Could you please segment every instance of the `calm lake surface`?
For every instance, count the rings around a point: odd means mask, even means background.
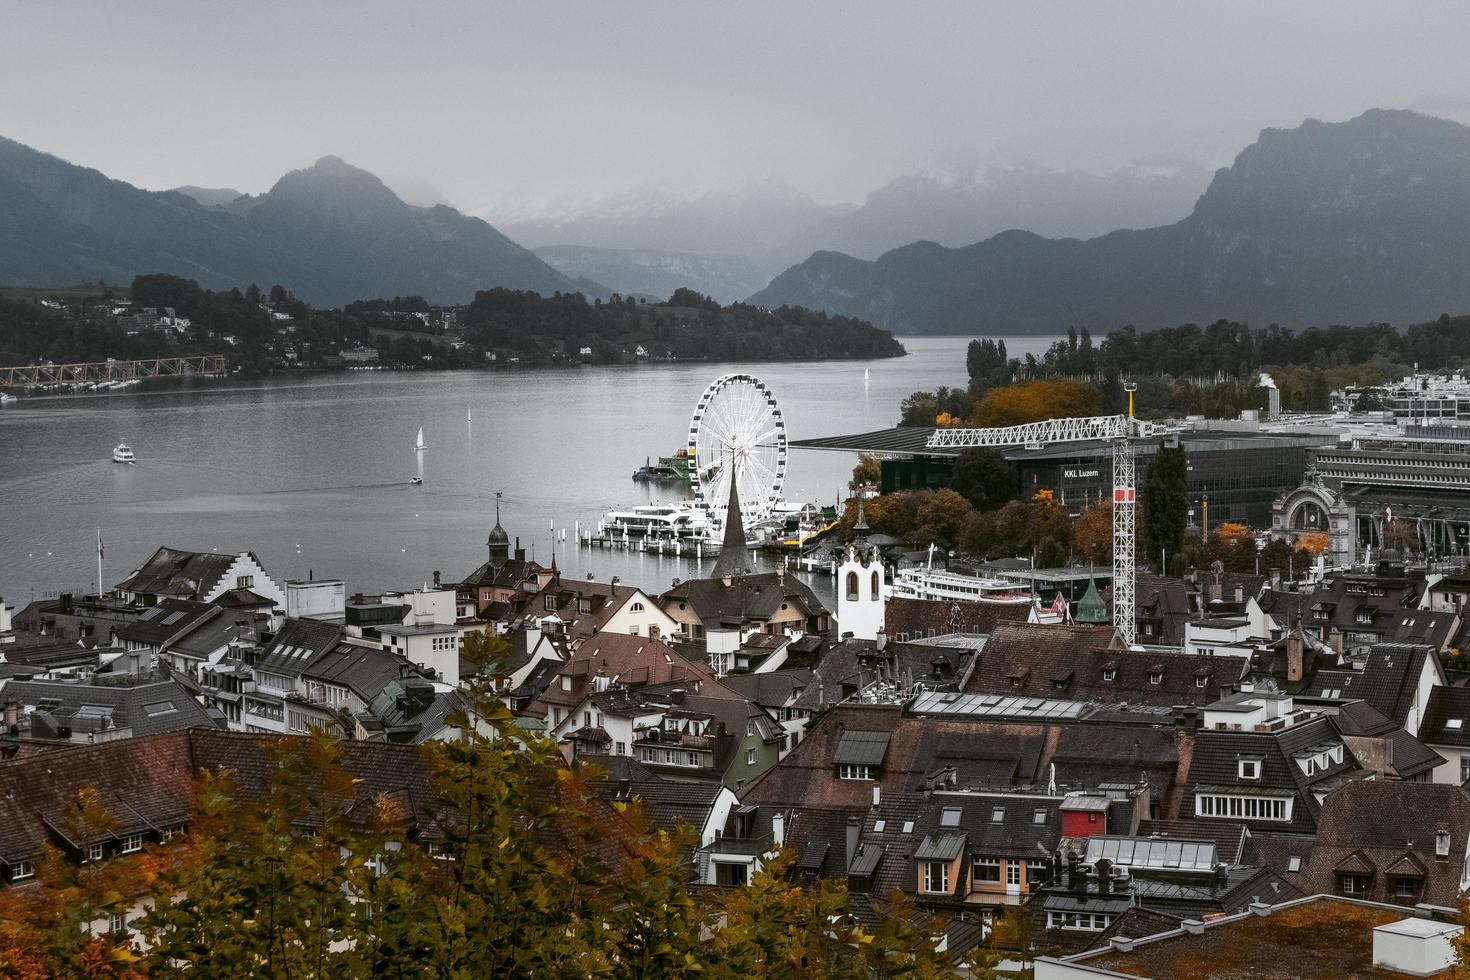
[[[685,445],[690,414],[702,390],[721,374],[746,371],[766,381],[780,401],[790,439],[865,431],[895,425],[901,400],[915,390],[966,384],[965,338],[909,338],[907,357],[881,360],[792,363],[692,363],[497,372],[361,372],[195,382],[107,393],[25,399],[0,409],[0,596],[18,608],[35,596],[96,590],[96,529],[101,526],[106,555],[103,576],[108,586],[124,578],[159,545],[218,552],[255,551],[276,581],[307,576],[344,578],[349,592],[420,586],[438,570],[455,582],[486,559],[485,538],[494,521],[494,493],[502,490],[502,523],[539,561],[549,560],[555,526],[558,562],[565,575],[611,577],[658,591],[701,572],[696,563],[649,555],[581,549],[572,544],[576,522],[592,527],[605,511],[677,494],[631,482],[631,472],[649,456],[669,455]],[[785,490],[786,499],[832,503],[845,489],[855,458],[849,454],[792,450]],[[1005,338],[1010,355],[1040,354],[1056,337]],[[111,463],[111,450],[125,439],[138,453],[135,467]],[[421,426],[428,449],[419,458],[412,447]],[[822,575],[813,584],[829,592]]]

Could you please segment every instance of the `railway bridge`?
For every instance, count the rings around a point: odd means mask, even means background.
[[[189,357],[174,357],[133,360],[109,359],[105,361],[64,364],[43,364],[8,367],[0,367],[0,388],[24,388],[55,384],[70,385],[198,375],[223,375],[228,371],[225,355],[201,355]]]

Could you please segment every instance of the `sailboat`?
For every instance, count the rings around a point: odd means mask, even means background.
[[[472,413],[471,409],[467,405],[467,422],[472,422]]]
[[[420,427],[417,434],[415,449],[419,452],[425,451],[426,447],[423,430]]]
[[[864,380],[866,384],[870,379],[869,373],[869,369],[865,368],[864,375]]]

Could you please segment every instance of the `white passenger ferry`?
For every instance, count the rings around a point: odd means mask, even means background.
[[[937,600],[1018,603],[1030,602],[1030,596],[1020,591],[1015,583],[993,578],[983,578],[920,566],[901,569],[895,573],[891,588],[892,596]]]
[[[711,535],[711,523],[705,511],[691,503],[642,505],[624,510],[610,510],[599,523],[599,531],[603,536],[615,538],[620,537],[702,538]]]

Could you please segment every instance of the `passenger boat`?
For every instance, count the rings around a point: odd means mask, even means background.
[[[707,514],[701,509],[689,503],[634,506],[630,509],[609,511],[599,525],[600,532],[609,537],[630,537],[698,538],[710,535],[711,527]]]
[[[919,599],[984,602],[1008,604],[1023,604],[1031,601],[1029,595],[1019,592],[1015,583],[999,579],[983,578],[920,566],[900,569],[895,573],[892,585],[892,595]]]
[[[662,463],[653,465],[651,461],[633,472],[632,479],[637,482],[660,483],[676,483],[687,479],[687,472],[682,474],[671,466]]]
[[[137,461],[133,449],[123,442],[113,449],[112,460],[116,463],[133,464]]]

